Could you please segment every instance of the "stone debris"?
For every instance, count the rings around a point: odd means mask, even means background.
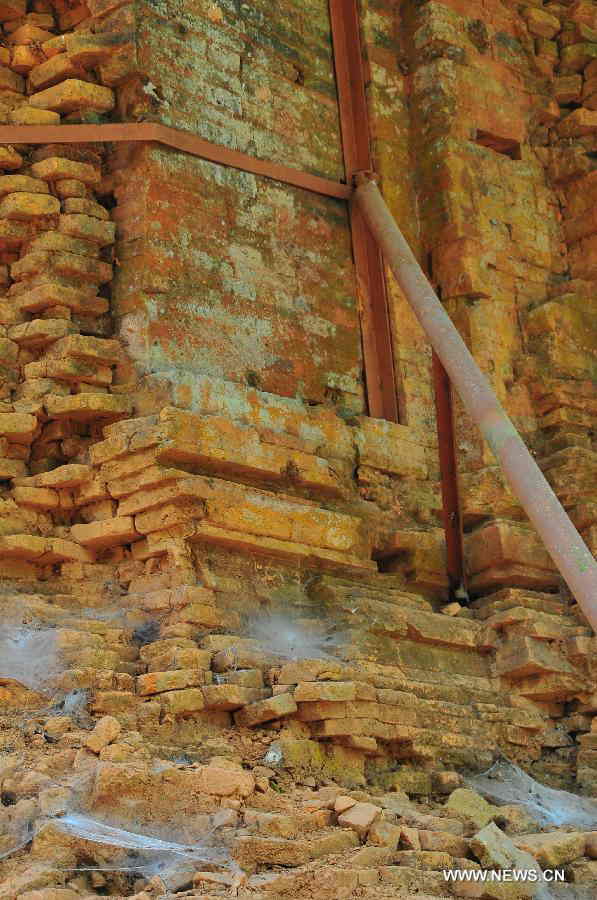
[[[498,813],[499,808],[491,805],[479,794],[471,790],[464,788],[457,788],[448,798],[446,802],[447,808],[454,812],[467,817],[478,828],[482,828],[490,823]]]
[[[121,730],[121,726],[118,720],[110,716],[105,716],[98,720],[93,730],[88,736],[85,741],[85,745],[91,750],[97,754],[117,738]]]
[[[343,827],[349,828],[356,832],[361,838],[366,836],[369,830],[381,812],[380,808],[368,803],[357,802],[338,816],[338,823]]]
[[[475,857],[485,868],[494,869],[517,869],[527,871],[539,870],[535,857],[503,833],[494,823],[489,823],[470,839],[470,847]]]
[[[551,833],[553,834],[518,835],[514,840],[516,846],[533,855],[543,868],[556,868],[575,861],[585,855],[587,839],[585,834],[579,833]]]

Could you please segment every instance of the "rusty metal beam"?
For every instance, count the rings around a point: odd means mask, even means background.
[[[0,125],[0,144],[88,143],[101,142],[156,142],[212,162],[255,174],[326,196],[348,201],[353,190],[348,185],[253,157],[247,154],[212,143],[196,135],[156,123],[129,123],[70,125]]]
[[[520,502],[593,629],[597,631],[597,564],[516,430],[429,283],[394,219],[374,181],[364,176],[359,179],[353,202],[360,208],[370,229],[400,285],[409,303],[460,396],[468,413],[480,429],[501,466],[514,493]]]
[[[383,262],[380,252],[371,236],[358,207],[351,207],[351,233],[361,319],[364,365],[369,415],[395,422],[399,422],[398,396],[394,365],[393,344]],[[361,52],[360,27],[357,0],[329,0],[329,8],[345,170],[347,183],[351,186],[355,172],[372,170],[373,166],[371,153],[364,71]]]
[[[351,205],[352,239],[360,305],[369,412],[373,416],[399,422],[398,395],[394,365],[392,336],[383,259],[358,206]],[[361,50],[359,17],[357,0],[329,0],[330,15],[345,167],[348,183],[351,184],[356,173],[370,171],[374,168],[371,152],[365,82]],[[434,361],[433,372],[435,391],[444,523],[446,538],[449,583],[452,593],[463,587],[465,582],[464,561],[449,380],[438,361]]]
[[[450,379],[437,354],[433,350],[432,359],[432,371],[435,399],[444,527],[446,539],[447,563],[447,571],[451,595],[463,600],[466,595],[466,576],[464,562],[463,539],[463,527],[459,497],[457,459],[456,455],[452,395]]]

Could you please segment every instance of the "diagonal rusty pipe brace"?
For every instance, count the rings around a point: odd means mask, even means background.
[[[591,626],[597,632],[597,563],[522,440],[429,283],[390,212],[375,182],[365,174],[356,177],[357,186],[352,201],[357,204],[407,299],[460,396],[468,413],[480,429],[501,466],[513,491],[533,524]]]

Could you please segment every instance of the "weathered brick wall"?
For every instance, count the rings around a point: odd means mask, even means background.
[[[361,5],[363,46],[367,75],[367,91],[372,149],[385,199],[421,264],[425,265],[418,209],[419,166],[413,141],[409,78],[401,50],[402,23],[397,4],[368,0]],[[414,520],[419,528],[437,527],[440,523],[441,500],[436,422],[431,363],[431,348],[391,272],[385,268],[390,305],[395,362],[400,404],[400,421],[408,427],[412,439],[423,448],[428,477],[402,492],[400,497],[405,523]],[[432,545],[438,569],[444,568],[443,535],[435,530]],[[408,547],[409,537],[404,533],[403,542]]]
[[[568,471],[580,461],[587,486],[592,478],[591,437],[571,402],[573,376],[585,406],[590,400],[587,318],[570,307],[590,290],[575,277],[573,293],[562,286],[588,266],[579,256],[578,238],[586,243],[592,225],[574,221],[565,236],[558,221],[562,191],[573,176],[557,171],[557,143],[590,133],[590,125],[571,116],[549,133],[558,116],[552,97],[554,11],[533,13],[497,1],[474,13],[464,3],[363,3],[362,12],[373,149],[387,199],[483,369],[562,493]],[[128,351],[115,370],[115,392],[133,397],[137,414],[150,413],[167,404],[205,411],[192,385],[198,374],[261,390],[266,409],[280,396],[325,406],[344,417],[365,411],[357,302],[346,211],[342,204],[157,147],[113,151],[101,192],[115,191],[118,232],[110,319]],[[77,30],[48,41],[46,63],[30,66],[28,120],[93,119],[109,113],[114,100],[107,85],[115,87],[117,116],[178,124],[245,150],[339,178],[341,149],[334,97],[329,26],[325,4],[279,4],[274,12],[212,3],[182,11],[103,1],[60,20],[60,28]],[[365,516],[384,523],[375,543],[399,570],[408,569],[414,584],[445,585],[436,437],[428,346],[392,277],[388,276],[403,429],[378,426],[376,441],[387,442],[382,469],[360,464],[356,478]],[[457,437],[470,574],[475,591],[510,583],[554,589],[557,576],[483,444],[458,406]],[[562,35],[561,86],[554,91],[569,112],[569,75],[587,62],[575,57],[579,13],[574,5]],[[397,437],[424,457],[416,481],[404,480],[409,461],[386,462]],[[594,527],[593,515],[567,491],[566,501],[589,538]],[[303,132],[287,130],[280,106],[289,107]],[[557,321],[565,324],[562,334],[544,341],[542,331]],[[259,146],[243,143],[243,135],[262,135]],[[571,212],[578,217],[580,206],[571,193]],[[33,53],[24,42],[11,52]],[[565,436],[553,435],[561,418]],[[564,238],[571,246],[570,269]],[[219,79],[227,84],[226,103]]]
[[[167,124],[193,131],[215,142],[333,178],[341,178],[343,168],[327,5],[326,0],[284,0],[273,5],[265,0],[243,5],[229,0],[219,3],[200,0],[177,3],[134,3],[137,25],[137,60],[145,95],[145,109],[139,96],[132,115],[150,115]]]
[[[177,380],[198,371],[257,386],[268,392],[319,402],[336,399],[349,413],[365,411],[357,303],[345,205],[249,175],[214,166],[171,151],[151,149],[128,158],[122,184],[115,178],[118,205],[115,215],[120,227],[119,268],[113,291],[115,316],[141,373],[176,373]],[[333,178],[342,177],[342,157],[326,3],[287,3],[272,8],[206,3],[175,8],[134,4],[129,7],[136,29],[136,62],[119,88],[119,111],[125,119],[149,118],[188,129],[224,145]],[[113,168],[124,172],[121,156],[116,157]]]
[[[596,705],[591,637],[558,590],[557,573],[460,408],[457,421],[469,568],[476,600],[472,608],[440,608],[447,598],[429,348],[396,285],[389,276],[403,424],[366,418],[355,282],[346,209],[339,203],[157,147],[108,148],[56,146],[1,148],[0,202],[6,294],[0,305],[3,355],[1,572],[10,582],[3,600],[34,621],[59,625],[63,688],[89,688],[92,713],[117,715],[123,727],[170,746],[186,746],[233,723],[242,728],[275,722],[295,766],[364,780],[366,772],[417,793],[430,792],[434,766],[486,764],[497,746],[566,784],[576,776],[577,735],[588,732]],[[553,8],[487,1],[480,12],[463,3],[371,3],[362,7],[373,143],[385,195],[468,343],[586,535],[595,535],[592,334],[586,318],[593,296],[592,136],[595,130],[585,4]],[[340,178],[340,148],[325,5],[277,4],[273,9],[209,3],[192,12],[107,2],[31,15],[20,1],[6,15],[4,118],[10,122],[94,121],[101,117],[155,118],[284,162]],[[256,608],[283,612],[315,632],[328,623],[342,631],[337,650],[343,661],[332,674],[313,659],[289,670],[248,636]],[[87,604],[118,612],[123,628],[93,620],[93,641],[73,613]],[[595,784],[590,734],[580,750],[579,782]],[[138,625],[151,636],[141,651],[132,636]],[[60,599],[51,605],[35,594],[40,587]],[[262,136],[258,147],[241,141],[252,133]],[[290,97],[294,127],[282,113]],[[562,75],[551,84],[556,59]]]
[[[560,197],[541,148],[558,140],[545,129],[553,123],[553,86],[542,62],[546,48],[531,15],[497,0],[479,10],[462,3],[362,3],[373,148],[386,199],[496,392],[540,459],[549,455],[553,433],[536,401],[539,384],[547,384],[546,353],[532,336],[541,328],[530,324],[570,275],[560,219]],[[300,193],[162,151],[143,151],[113,160],[121,240],[113,303],[121,331],[144,378],[138,409],[151,413],[162,402],[186,407],[209,419],[216,413],[212,390],[227,396],[216,410],[242,427],[255,424],[263,446],[273,439],[262,427],[276,409],[279,440],[288,441],[288,428],[304,437],[300,401],[325,402],[336,449],[343,446],[344,427],[334,413],[359,409],[359,391],[338,376],[337,330],[309,345],[333,361],[337,372],[310,367],[310,387],[299,381],[304,345],[288,340],[285,374],[268,367],[258,326],[246,343],[237,320],[222,317],[219,309],[228,309],[227,282],[209,266],[200,276],[214,303],[211,324],[194,335],[195,315],[177,332],[168,314],[195,293],[195,277],[209,255],[217,267],[238,264],[237,232],[240,217],[245,245],[262,252],[244,255],[245,270],[231,284],[235,315],[247,284],[254,289],[261,322],[270,286],[277,305],[286,294],[286,282],[262,280],[263,222],[279,224],[282,202],[295,248],[297,220],[287,210],[300,208],[301,236],[295,259],[303,276],[321,250],[313,220],[327,226],[326,259],[334,257],[346,298],[355,296],[346,227],[335,203],[306,198]],[[551,641],[556,620],[534,621],[540,607],[557,617],[566,610],[535,591],[557,589],[557,574],[479,437],[457,405],[457,447],[461,470],[467,558],[474,594],[490,594],[477,613],[492,625],[461,643],[462,633],[421,631],[409,620],[398,646],[374,627],[375,639],[350,607],[358,657],[369,650],[380,665],[399,661],[411,679],[425,683],[449,668],[489,695],[499,685],[512,692],[517,707],[559,719],[566,701],[587,703],[576,665],[584,672],[588,654],[576,625],[560,620],[570,642],[566,658],[543,653],[542,641]],[[362,505],[350,491],[334,507],[381,528],[375,547],[387,554],[383,568],[405,575],[410,588],[440,597],[445,584],[436,439],[429,348],[392,277],[388,274],[404,430],[359,422],[364,434],[352,432],[358,452],[357,483]],[[227,569],[218,546],[259,553],[284,523],[270,518],[267,535],[252,527],[236,538],[217,530],[231,525],[210,514],[195,534],[202,555],[206,542],[221,605],[242,615],[243,608],[226,589]],[[494,739],[507,743],[509,754],[540,759],[544,772],[561,777],[568,745],[515,728],[513,716]],[[342,730],[361,727],[333,706],[317,711],[330,722],[314,726],[316,735],[352,747]],[[307,282],[309,302],[322,303],[322,319],[338,306],[338,294],[319,278]],[[170,221],[160,214],[150,235],[147,211],[164,209],[183,183],[191,213],[185,227],[182,201]],[[241,17],[209,7],[210,36],[241,29]],[[143,114],[171,123],[184,121],[171,95],[162,103],[159,98]],[[215,117],[229,120],[228,140],[243,149],[241,123],[244,108],[242,102]],[[198,268],[191,250],[181,273],[176,248],[187,245],[183,227],[205,246]],[[465,740],[446,738],[439,753],[445,758],[471,761]],[[157,518],[137,555],[157,553],[164,545]],[[264,94],[256,131],[270,126],[275,90]],[[236,385],[228,388],[191,384],[197,369]],[[333,616],[346,614],[341,588],[324,590]],[[424,736],[405,750],[404,758],[425,759],[431,745]],[[290,570],[276,569],[286,584],[303,549],[286,544]],[[229,447],[222,451],[233,480],[246,479]],[[262,35],[286,21],[287,6],[277,7]],[[213,137],[214,112],[210,109],[203,124],[187,125]],[[278,245],[267,270],[286,261],[287,247]],[[282,161],[313,168],[290,147]],[[249,149],[270,159],[274,138]],[[302,317],[286,322],[289,336],[306,327]],[[308,565],[325,566],[325,553],[311,550]],[[322,484],[311,483],[308,496],[321,502]],[[230,340],[230,359],[221,360],[216,349]],[[358,340],[356,311],[352,305],[353,352]],[[324,116],[327,142],[340,140]],[[310,112],[298,94],[296,106],[309,122]],[[329,242],[331,209],[335,214],[333,253]],[[409,470],[405,462],[416,446],[417,465]],[[262,65],[263,78],[278,81],[280,76]],[[338,177],[322,160],[314,170]],[[361,745],[385,730],[371,727]],[[204,459],[218,457],[205,440]],[[289,505],[283,513],[286,526],[295,516]],[[291,603],[306,603],[300,589]],[[332,466],[352,456],[332,456]],[[534,612],[504,613],[513,607]],[[264,392],[247,391],[247,381]],[[314,510],[312,528],[322,516]]]
[[[225,169],[175,151],[148,147],[128,158],[124,169],[120,157],[113,163],[123,174],[116,186],[118,205],[114,214],[120,227],[119,266],[113,289],[113,309],[122,335],[141,372],[175,374],[174,381],[201,373],[261,388],[270,393],[321,403],[338,392],[350,413],[364,411],[359,327],[346,205],[238,171]]]
[[[585,134],[586,150],[591,141],[587,127],[571,125],[578,112],[558,125],[560,114],[566,116],[575,97],[562,94],[562,113],[553,98],[560,82],[587,63],[572,60],[574,42],[582,39],[575,24],[584,7],[553,4],[488,2],[478,9],[456,0],[422,3],[400,3],[398,35],[404,69],[407,73],[422,241],[420,254],[459,330],[508,411],[574,515],[574,490],[564,490],[567,468],[562,456],[551,457],[566,444],[570,458],[579,458],[587,446],[578,414],[566,440],[555,436],[571,413],[556,413],[556,407],[571,403],[564,398],[578,390],[588,404],[591,339],[574,308],[588,291],[576,279],[588,276],[578,268],[578,250],[569,255],[560,215],[562,198],[550,163],[576,135]],[[491,454],[457,403],[457,449],[461,476],[462,502],[472,588],[482,589],[508,581],[551,589],[558,583],[552,564],[526,528],[507,522],[524,524],[524,516],[507,488]],[[595,471],[588,452],[583,453],[583,471]],[[585,518],[577,520],[590,538]],[[560,77],[554,82],[554,67],[559,64]],[[563,329],[554,327],[556,321],[568,323]],[[558,44],[552,40],[564,25]]]
[[[209,415],[196,375],[213,378],[224,396],[228,382],[262,391],[263,417],[285,397],[322,407],[341,417],[334,427],[343,432],[342,417],[365,412],[358,304],[345,205],[161,148],[116,151],[110,165],[117,204],[113,214],[118,224],[117,267],[112,289],[112,313],[133,365],[121,366],[116,380],[134,390],[138,413],[151,413],[168,403]],[[137,61],[118,91],[119,111],[128,118],[150,118],[184,127],[260,156],[337,178],[343,175],[326,3],[312,5],[280,4],[264,18],[255,8],[237,10],[211,3],[200,11],[142,16],[135,5]],[[357,496],[366,502],[353,509],[373,523],[376,547],[409,562],[412,583],[442,591],[446,585],[434,413],[428,348],[396,286],[392,284],[394,337],[404,423],[400,430],[379,424],[370,429],[382,452],[381,469],[362,452],[357,481],[348,488],[352,511]],[[376,152],[390,165],[396,151],[408,157],[410,142],[406,101],[399,118],[391,106],[396,86],[405,87],[393,46],[396,21],[392,10],[384,10],[378,23],[373,9],[365,50],[378,70],[371,83],[372,123]],[[236,91],[234,104],[214,106],[214,59],[224,46],[238,48],[241,63],[230,49],[229,64],[238,67],[238,77],[226,79],[229,98]],[[389,168],[387,185],[413,236],[418,230],[413,189],[405,194]],[[205,99],[205,116],[185,117],[188,83]],[[163,61],[176,58],[182,24],[190,31],[184,71]],[[284,131],[285,118],[278,116],[281,95],[303,133]],[[237,409],[228,403],[225,414],[244,423],[244,400]],[[416,453],[416,465],[401,455],[407,446]],[[255,143],[245,143],[248,121]],[[216,121],[227,131],[225,137],[214,130]],[[189,55],[195,46],[203,48],[203,54]]]

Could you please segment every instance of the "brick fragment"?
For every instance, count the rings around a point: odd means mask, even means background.
[[[0,459],[0,479],[4,480],[8,480],[22,476],[25,472],[25,463],[21,460],[2,457]]]
[[[136,531],[132,517],[117,517],[111,519],[83,524],[76,524],[71,527],[73,538],[86,547],[97,550],[128,544],[140,539],[141,535]]]
[[[101,173],[99,168],[88,163],[73,160],[63,157],[48,157],[32,164],[31,169],[34,176],[46,182],[51,182],[63,179],[75,179],[87,185],[97,185],[101,179]]]
[[[225,797],[234,795],[245,798],[254,792],[255,786],[255,779],[252,774],[232,765],[227,767],[212,764],[199,768],[197,775],[201,788],[204,792],[218,796]]]
[[[180,690],[173,690],[160,694],[160,701],[164,707],[171,715],[184,717],[185,716],[192,715],[205,709],[205,704],[202,692],[200,688],[187,688]]]
[[[46,251],[71,253],[77,255],[95,258],[99,257],[99,248],[95,245],[83,240],[79,240],[70,236],[54,230],[48,230],[37,236],[27,245],[27,253],[33,252]]]
[[[358,802],[349,796],[339,795],[336,799],[334,803],[334,810],[338,816],[342,814],[353,807]]]
[[[245,687],[235,684],[217,684],[204,687],[203,691],[207,709],[230,711],[237,710],[246,705],[260,699],[263,695],[262,690],[257,688]]]
[[[555,16],[544,10],[533,7],[525,7],[523,13],[530,33],[549,40],[559,33],[561,29],[560,20]]]
[[[36,484],[41,487],[45,487],[62,489],[73,488],[90,481],[93,473],[91,467],[83,464],[72,463],[59,466],[51,471],[39,474],[36,478]]]
[[[344,701],[355,700],[357,695],[355,684],[351,682],[320,681],[316,682],[302,682],[298,684],[293,696],[297,702],[310,701]]]
[[[11,175],[4,175],[0,176],[0,197],[4,197],[5,195],[20,192],[24,192],[38,194],[49,194],[49,188],[44,180],[21,174],[13,174]]]
[[[21,167],[23,163],[23,157],[15,150],[9,146],[4,145],[0,147],[0,169],[9,170],[15,170]]]
[[[553,833],[518,835],[513,838],[513,843],[519,848],[534,857],[539,863],[543,869],[550,868],[554,869],[570,863],[578,859],[584,855],[586,846],[586,834],[578,832],[565,833]]]
[[[243,727],[252,727],[256,725],[292,714],[297,711],[297,705],[290,693],[284,693],[271,698],[254,703],[247,706],[235,715],[236,724]]]
[[[23,413],[0,413],[0,435],[6,437],[10,442],[25,443],[30,443],[36,433],[38,426],[38,421],[35,416]]]
[[[65,214],[60,217],[59,224],[59,231],[102,247],[113,243],[115,238],[115,223],[108,221],[101,221],[96,217],[80,214]]]
[[[10,45],[19,45],[40,44],[56,36],[49,31],[30,22],[26,22],[7,35],[6,43]]]
[[[451,812],[464,817],[473,821],[477,828],[482,828],[488,824],[499,812],[498,808],[488,803],[482,796],[471,790],[464,788],[459,788],[451,793],[446,803],[446,808]]]
[[[137,677],[137,693],[142,696],[146,696],[163,693],[163,692],[199,686],[203,681],[203,673],[198,669],[176,669],[176,670],[160,672],[151,672]]]
[[[60,123],[60,114],[49,110],[36,109],[28,105],[23,105],[8,112],[8,120],[10,124],[17,125],[51,125]]]
[[[109,61],[114,54],[116,50],[131,43],[134,38],[131,32],[80,33],[74,32],[65,36],[66,48],[67,55],[72,62],[85,68],[93,68],[102,63]]]
[[[63,200],[63,209],[65,214],[76,214],[95,218],[106,221],[110,218],[109,212],[96,201],[82,196],[70,196]]]
[[[365,802],[357,802],[338,817],[338,823],[341,827],[353,829],[360,837],[365,837],[372,825],[381,814],[381,808],[373,804]]]
[[[76,179],[70,179],[66,178],[54,182],[54,191],[56,195],[63,200],[72,198],[79,199],[84,199],[88,197],[89,189],[84,183]]]
[[[59,538],[45,538],[33,535],[21,534],[0,536],[0,557],[40,561],[46,564],[63,561],[93,562],[93,556],[78,544]]]
[[[19,93],[24,93],[25,87],[24,79],[18,74],[6,66],[0,65],[0,90],[4,90],[13,91]]]
[[[47,488],[29,487],[24,486],[13,488],[12,497],[19,506],[26,506],[37,509],[45,509],[49,510],[58,508],[60,504],[59,498],[57,492]]]
[[[28,78],[28,89],[30,93],[41,91],[45,88],[55,85],[67,78],[73,78],[79,74],[78,67],[64,54],[60,54],[45,60],[30,70]]]
[[[580,107],[572,112],[562,120],[556,128],[561,137],[578,137],[589,134],[597,131],[597,111]]]
[[[65,277],[72,280],[96,284],[108,282],[112,279],[112,266],[98,259],[64,251],[42,251],[29,252],[16,262],[11,265],[11,275],[15,280],[26,279],[37,276],[51,276]],[[5,198],[0,205],[0,210],[5,203],[13,197],[43,196],[38,195],[15,194]],[[14,217],[27,218],[25,206],[22,215]],[[57,198],[49,198],[59,205]]]
[[[39,65],[44,59],[44,55],[39,47],[32,45],[17,45],[12,47],[8,63],[10,68],[19,75],[26,76],[30,70]],[[3,55],[1,61],[4,62]]]
[[[121,730],[120,722],[115,718],[109,715],[101,718],[96,724],[92,732],[85,738],[85,746],[97,754],[120,734]]]
[[[37,312],[51,307],[62,306],[84,314],[100,314],[108,309],[108,302],[103,298],[94,297],[96,289],[93,285],[86,286],[82,285],[76,287],[62,283],[58,279],[48,278],[44,284],[36,285],[19,293],[15,299],[15,305],[24,312]]]
[[[116,340],[78,334],[70,334],[55,343],[48,354],[48,358],[62,357],[66,356],[100,363],[106,365],[114,365],[122,360],[122,348],[120,342]]]
[[[26,221],[20,221],[4,219],[0,219],[0,247],[3,249],[17,249],[30,237],[31,231],[31,224]]]
[[[395,860],[398,865],[416,869],[443,870],[451,868],[453,864],[453,858],[447,853],[419,850],[411,850],[407,851],[400,851],[395,854]]]
[[[379,818],[375,820],[368,833],[368,843],[382,847],[387,847],[392,850],[396,850],[401,837],[401,830],[400,826],[391,824],[390,822],[384,821]]]
[[[64,396],[56,395],[48,395],[45,399],[44,405],[47,413],[51,418],[68,418],[80,421],[90,421],[96,418],[106,417],[110,418],[130,414],[132,405],[129,399],[121,395],[114,395],[98,393],[79,393],[81,394]]]
[[[60,211],[60,203],[58,199],[47,194],[32,193],[23,191],[5,195],[0,204],[0,217],[10,219],[27,221],[42,216],[57,215]]]
[[[57,85],[31,95],[29,99],[30,104],[37,108],[48,109],[62,113],[68,113],[77,110],[93,110],[99,112],[108,112],[113,108],[115,103],[113,91],[109,88],[75,79],[69,78]]]

